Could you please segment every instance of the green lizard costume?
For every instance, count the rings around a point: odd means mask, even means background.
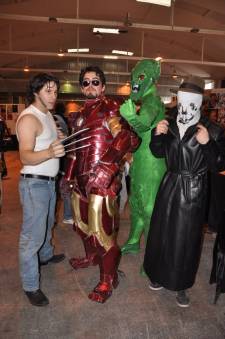
[[[154,205],[156,194],[163,175],[165,171],[165,166],[164,159],[157,159],[151,153],[149,146],[151,135],[151,130],[155,127],[158,122],[164,118],[164,106],[156,92],[155,81],[160,77],[160,65],[157,61],[145,59],[137,63],[131,74],[131,91],[130,98],[121,106],[120,111],[121,115],[125,118],[142,140],[141,144],[137,150],[133,155],[133,160],[130,173],[131,179],[131,194],[129,199],[131,211],[131,228],[128,240],[122,247],[122,254],[131,253],[138,253],[140,249],[140,238],[144,231],[145,241],[147,238],[151,216]]]

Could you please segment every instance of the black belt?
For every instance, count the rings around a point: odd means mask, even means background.
[[[181,175],[185,177],[192,177],[202,175],[206,173],[207,171],[207,169],[202,169],[201,171],[197,172],[193,173],[195,172],[185,171],[176,171],[168,170],[168,173],[171,173],[177,175]]]
[[[21,174],[21,177],[26,178],[31,178],[44,180],[51,181],[55,181],[57,177],[46,176],[44,175],[28,174]]]

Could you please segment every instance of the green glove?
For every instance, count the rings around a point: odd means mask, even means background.
[[[132,118],[135,114],[136,116],[136,107],[134,103],[131,99],[126,100],[120,107],[120,110],[121,116],[125,119],[129,121],[129,118]]]

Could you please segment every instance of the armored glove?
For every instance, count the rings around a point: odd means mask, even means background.
[[[64,177],[63,176],[60,180],[59,185],[60,195],[61,193],[62,198],[67,198],[65,197],[71,196],[72,190],[73,192],[74,184],[75,184],[74,180],[68,180]]]
[[[93,171],[91,172],[87,190],[90,192],[92,188],[103,188],[107,189],[108,188],[119,171],[119,167],[118,164],[114,163],[107,163],[99,162],[93,169]]]

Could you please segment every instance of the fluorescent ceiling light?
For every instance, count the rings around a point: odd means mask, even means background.
[[[119,50],[112,50],[112,54],[117,54],[129,56],[131,56],[135,53],[132,52]]]
[[[105,28],[93,28],[93,33],[104,33],[115,34],[119,34],[119,29]]]
[[[172,76],[173,79],[177,79],[178,77],[178,73],[177,75],[176,70],[174,70]]]
[[[89,48],[71,48],[67,50],[69,54],[70,53],[85,53],[89,52]]]
[[[64,53],[62,49],[60,48],[58,53],[56,54],[60,57],[63,57],[64,55]]]
[[[29,72],[30,70],[28,65],[26,65],[23,70],[25,71],[23,72]]]
[[[135,1],[150,3],[150,4],[154,4],[164,6],[170,7],[171,5],[171,0],[137,0]]]
[[[118,59],[118,56],[106,55],[102,58],[107,59]]]

